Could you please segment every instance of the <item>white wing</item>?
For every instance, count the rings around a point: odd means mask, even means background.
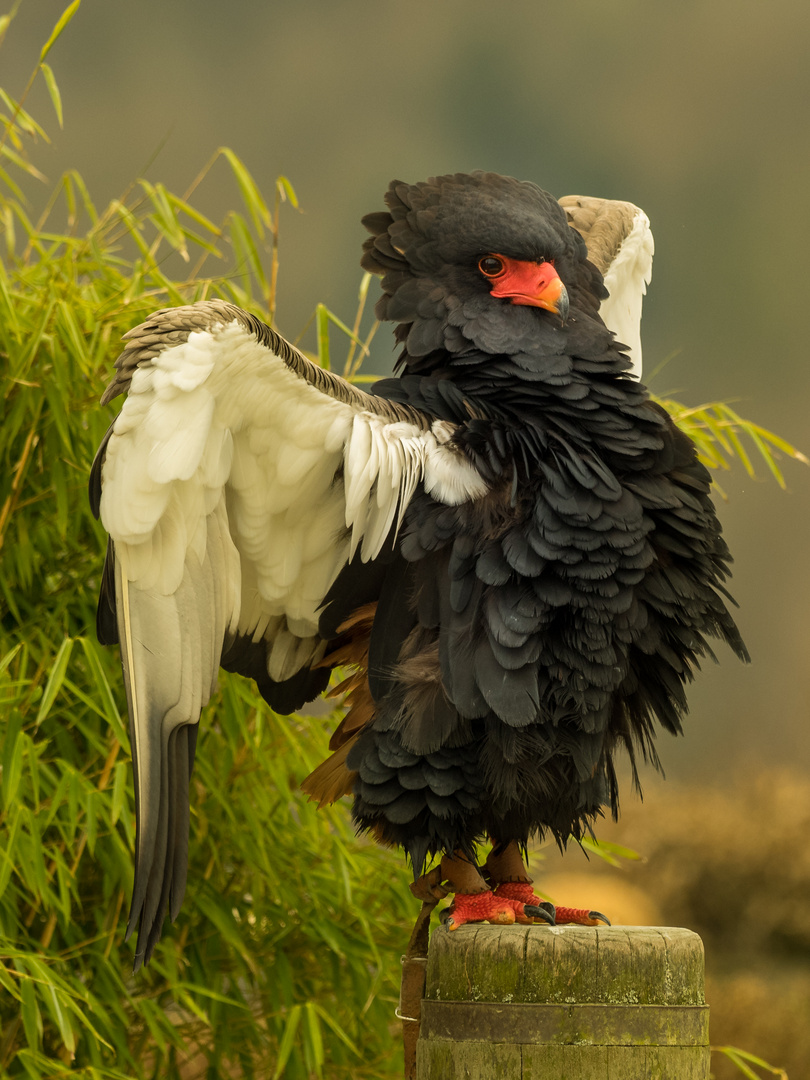
[[[644,211],[631,203],[580,196],[568,196],[559,200],[566,212],[569,222],[585,238],[590,259],[601,271],[610,294],[600,307],[600,316],[624,346],[633,363],[631,374],[640,379],[642,371],[642,357],[640,327],[643,297],[651,280],[654,243],[649,220]]]
[[[91,500],[111,538],[99,610],[100,638],[121,643],[135,761],[138,826],[135,886],[127,934],[140,925],[136,966],[152,952],[167,908],[175,918],[185,887],[189,778],[200,711],[214,690],[223,654],[229,667],[253,675],[278,711],[290,711],[321,691],[329,673],[309,670],[325,653],[317,625],[323,601],[337,575],[357,551],[363,561],[374,560],[398,525],[418,482],[450,505],[484,494],[486,487],[474,469],[446,443],[453,430],[410,409],[362,392],[316,366],[256,318],[221,300],[161,311],[126,336],[128,347],[117,362],[118,374],[102,401],[128,389],[128,396],[97,455],[91,479]]]

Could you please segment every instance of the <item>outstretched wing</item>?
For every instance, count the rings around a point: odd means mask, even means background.
[[[125,336],[127,344],[103,403],[126,391],[128,397],[97,453],[90,479],[90,500],[110,536],[99,604],[98,629],[102,643],[120,642],[132,736],[138,830],[134,889],[127,934],[140,927],[136,966],[152,953],[167,909],[176,917],[185,888],[188,824],[188,787],[200,711],[215,689],[219,665],[253,676],[270,704],[280,712],[290,712],[323,690],[329,672],[314,667],[326,651],[317,627],[323,601],[341,569],[355,556],[366,563],[375,559],[395,532],[419,482],[442,502],[459,503],[487,489],[478,474],[447,442],[453,430],[412,409],[362,392],[313,364],[274,331],[234,305],[214,300],[159,312]]]
[[[633,362],[631,374],[640,379],[642,371],[642,357],[640,331],[643,297],[651,280],[654,245],[649,219],[642,209],[629,202],[584,196],[567,196],[558,200],[566,213],[570,225],[581,234],[587,245],[589,258],[602,273],[610,296],[601,303],[600,314],[604,322],[626,349]]]

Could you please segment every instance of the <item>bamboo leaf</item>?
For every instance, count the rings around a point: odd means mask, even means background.
[[[4,157],[12,163],[33,178],[42,182],[46,182],[46,177],[27,160],[15,151],[6,145],[0,145],[0,156]]]
[[[810,460],[806,455],[802,453],[794,446],[782,438],[754,423],[747,421],[746,424],[751,431],[755,432],[764,440],[771,444],[778,450],[804,464],[810,464]]]
[[[211,988],[185,982],[177,982],[175,985],[179,988],[196,995],[203,996],[215,1001],[232,1006],[238,1009],[248,1009],[249,1007],[245,1002],[237,1000],[231,996],[219,993]]]
[[[299,209],[299,204],[297,196],[288,178],[284,176],[279,176],[276,181],[277,189],[281,195],[282,199],[288,200],[295,209]]]
[[[588,852],[597,856],[614,866],[620,866],[622,859],[630,861],[639,861],[642,857],[639,853],[628,847],[612,842],[584,837],[580,842],[580,846]]]
[[[22,643],[18,643],[0,659],[0,675],[2,675],[21,651],[23,647]]]
[[[74,0],[65,10],[60,17],[53,29],[50,36],[42,48],[39,59],[41,64],[63,31],[75,15],[80,5],[81,0]]]
[[[711,1047],[712,1052],[721,1053],[736,1065],[740,1072],[750,1080],[762,1080],[750,1067],[748,1063],[753,1064],[760,1068],[764,1069],[781,1080],[788,1080],[787,1073],[783,1069],[775,1067],[753,1054],[735,1047],[727,1046]]]
[[[245,294],[249,297],[251,290],[251,273],[263,292],[267,286],[260,255],[253,238],[242,215],[232,214],[230,218],[230,233],[234,251],[237,271],[242,278]]]
[[[23,755],[25,744],[25,737],[22,731],[22,716],[15,710],[7,724],[3,746],[2,765],[2,798],[3,806],[7,811],[14,802],[21,777]]]
[[[362,348],[364,344],[355,333],[332,312],[324,307],[326,315],[331,323],[332,323],[353,342]],[[322,307],[324,305],[318,305]]]
[[[324,1060],[324,1051],[321,1030],[320,1017],[312,1002],[307,1002],[304,1010],[305,1024],[304,1028],[305,1034],[305,1048],[310,1070],[314,1072],[317,1077],[321,1077]]]
[[[727,434],[729,442],[735,454],[742,464],[747,474],[753,478],[755,475],[755,470],[734,426],[728,428]]]
[[[84,805],[85,819],[85,831],[87,847],[91,855],[94,854],[98,832],[98,814],[99,792],[95,790],[89,790],[86,794]]]
[[[744,1061],[737,1053],[730,1050],[725,1054],[728,1058],[748,1080],[762,1080]]]
[[[85,637],[79,639],[91,675],[95,698],[101,705],[102,713],[110,724],[113,730],[114,735],[123,746],[129,747],[129,740],[128,733],[120,715],[112,689],[101,661],[99,646]]]
[[[360,1052],[358,1048],[329,1012],[314,1002],[313,1007],[321,1018],[331,1029],[338,1037],[342,1043],[348,1047],[355,1055],[359,1056]]]
[[[273,1074],[273,1080],[278,1080],[282,1077],[293,1048],[297,1031],[301,1017],[301,1006],[295,1005],[290,1010],[285,1024],[284,1031],[279,1047],[275,1070]]]
[[[9,110],[12,115],[14,123],[24,132],[34,138],[41,138],[47,142],[48,140],[46,132],[22,106],[21,102],[15,100],[0,86],[0,99]],[[21,145],[18,141],[15,145]]]
[[[64,638],[54,659],[40,704],[34,726],[39,727],[48,714],[64,680],[73,645],[73,638]]]
[[[0,180],[20,202],[24,201],[24,196],[22,190],[14,181],[6,170],[0,168]],[[13,229],[13,207],[8,203],[4,206],[0,206],[0,211],[2,211],[2,217],[4,230]],[[12,241],[7,241],[6,246],[7,253],[9,260],[13,261],[15,249]]]
[[[27,1042],[29,1047],[34,1050],[39,1049],[43,1031],[42,1018],[36,998],[34,983],[30,978],[22,977],[20,990],[21,996],[21,1015]]]
[[[16,866],[14,857],[18,827],[21,815],[22,808],[18,806],[12,816],[10,827],[6,823],[7,833],[0,848],[0,899],[5,892],[12,874],[16,870]]]
[[[182,1005],[207,1027],[211,1027],[210,1020],[205,1012],[188,992],[184,988],[182,985],[175,982],[174,987],[178,1002]]]
[[[216,236],[222,236],[222,229],[214,224],[202,213],[187,202],[163,188],[166,198],[173,209],[181,211],[212,234]]]
[[[72,1057],[75,1053],[76,1043],[75,1034],[63,1003],[60,999],[61,995],[53,984],[49,982],[44,989],[44,999],[49,1012],[56,1023],[64,1047]]]
[[[57,118],[60,128],[63,128],[63,116],[61,95],[52,70],[49,65],[41,62],[41,68],[46,84]]]
[[[163,184],[154,185],[145,180],[140,180],[139,185],[148,197],[154,210],[149,216],[159,232],[158,243],[161,238],[166,239],[185,261],[189,262],[189,257],[185,239],[174,209]]]
[[[111,822],[113,826],[117,823],[126,800],[126,792],[129,767],[126,762],[117,762],[114,768],[114,777],[112,793]]]
[[[756,478],[756,473],[742,441],[742,437],[749,439],[780,486],[785,487],[784,478],[776,462],[771,446],[804,464],[810,463],[806,456],[789,443],[763,428],[742,418],[725,403],[720,402],[695,408],[685,408],[676,401],[656,399],[670,414],[681,429],[696,443],[701,458],[708,467],[729,469],[731,460],[738,457],[749,476]]]
[[[225,157],[229,164],[240,189],[245,206],[261,239],[264,237],[264,228],[272,228],[272,219],[268,208],[253,178],[245,166],[233,151],[225,147],[221,147],[218,152]]]

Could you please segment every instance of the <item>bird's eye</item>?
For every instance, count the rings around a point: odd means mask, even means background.
[[[487,255],[478,260],[478,268],[486,277],[491,278],[497,277],[503,273],[505,269],[504,261],[500,257],[493,255]]]

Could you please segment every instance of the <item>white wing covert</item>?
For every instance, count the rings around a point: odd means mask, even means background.
[[[315,668],[327,648],[317,629],[324,599],[340,571],[357,552],[364,562],[373,561],[396,531],[416,486],[422,482],[435,498],[452,505],[483,494],[487,486],[448,440],[453,432],[413,409],[364,393],[312,363],[275,332],[234,305],[214,300],[160,312],[125,336],[127,347],[117,362],[117,374],[101,401],[129,392],[97,455],[90,480],[91,501],[110,536],[99,610],[99,639],[121,642],[135,765],[138,830],[135,885],[127,933],[140,927],[136,967],[151,954],[167,909],[176,916],[185,886],[188,825],[188,787],[200,711],[215,689],[220,664],[253,676],[275,709],[289,713],[324,689],[329,672]]]

